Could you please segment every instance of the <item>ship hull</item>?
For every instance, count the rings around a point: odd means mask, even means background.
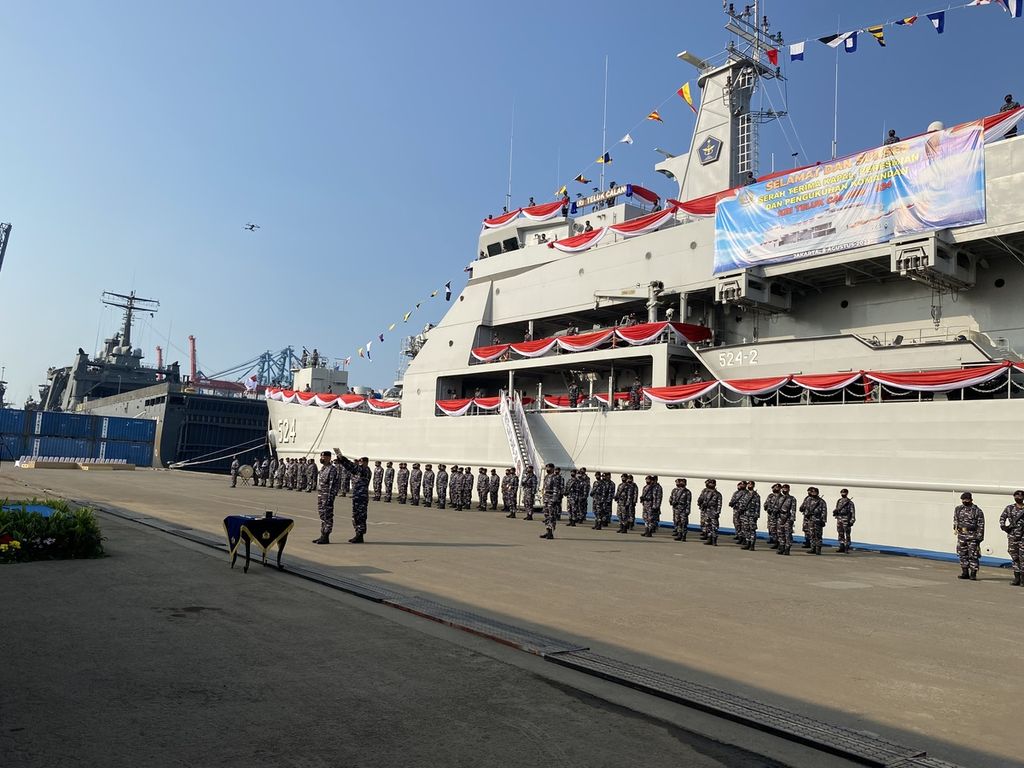
[[[532,413],[526,418],[543,462],[634,475],[658,474],[667,489],[676,477],[689,477],[689,488],[699,491],[706,477],[716,477],[727,502],[736,479],[755,479],[764,498],[773,482],[789,482],[799,502],[808,485],[817,485],[832,507],[841,487],[849,488],[858,508],[853,540],[867,547],[911,554],[950,557],[956,552],[950,517],[962,491],[970,490],[988,517],[988,533],[981,552],[992,564],[1007,562],[1004,536],[996,527],[999,513],[1019,484],[1018,425],[1024,413],[1024,400],[1004,400],[683,409],[654,408],[640,411],[585,410]],[[391,418],[269,401],[271,424],[279,455],[299,457],[329,448],[381,460],[501,467],[511,465],[511,452],[498,415],[426,418]],[[731,526],[731,510],[722,511],[722,528]],[[671,508],[662,508],[662,520],[671,520]],[[758,524],[764,532],[767,521],[763,514]],[[825,534],[836,529],[830,518]]]

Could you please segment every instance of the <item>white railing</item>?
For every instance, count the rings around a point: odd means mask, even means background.
[[[525,462],[518,437],[516,433],[512,405],[507,393],[501,392],[500,397],[499,412],[505,432],[513,462],[520,477],[525,469]]]
[[[516,422],[520,428],[520,433],[526,442],[524,447],[528,463],[534,467],[535,473],[539,473],[540,467],[539,462],[540,458],[535,446],[526,418],[520,393],[516,391],[512,403],[514,411],[514,417]]]

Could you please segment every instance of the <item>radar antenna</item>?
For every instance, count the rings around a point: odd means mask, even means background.
[[[105,291],[102,295],[102,304],[124,309],[124,323],[121,333],[121,345],[131,347],[131,329],[133,321],[134,311],[145,311],[154,314],[159,309],[159,301],[137,297],[134,291],[127,295],[118,293]]]

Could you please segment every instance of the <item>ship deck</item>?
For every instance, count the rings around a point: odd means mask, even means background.
[[[764,545],[752,554],[723,541],[719,548],[703,547],[694,534],[687,543],[675,543],[664,531],[653,540],[560,525],[554,542],[539,541],[540,523],[505,519],[501,512],[452,512],[370,502],[368,544],[319,547],[309,542],[319,531],[314,494],[229,486],[224,476],[155,471],[101,474],[56,470],[9,470],[0,473],[0,497],[51,493],[212,537],[221,537],[224,515],[272,510],[297,520],[284,562],[306,562],[319,572],[434,601],[587,648],[603,656],[777,706],[794,713],[917,747],[934,757],[972,766],[1003,766],[1019,762],[1013,717],[1019,676],[1005,654],[1017,646],[1024,589],[1010,588],[1008,571],[983,567],[977,583],[957,581],[953,565],[865,552],[814,557],[795,549],[792,558],[777,557]],[[334,538],[342,543],[349,535],[349,500],[338,498]],[[991,519],[989,540],[1002,539]]]

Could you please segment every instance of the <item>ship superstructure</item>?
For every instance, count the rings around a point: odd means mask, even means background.
[[[404,375],[398,418],[381,418],[380,402],[275,389],[268,391],[272,431],[279,453],[298,456],[333,447],[374,458],[490,467],[544,463],[667,477],[738,479],[818,485],[829,498],[846,486],[858,501],[858,540],[871,546],[949,554],[954,546],[947,518],[961,490],[973,490],[982,507],[995,507],[1023,481],[1016,473],[1016,425],[1022,416],[1024,307],[1017,297],[1024,284],[1024,144],[1012,134],[1020,109],[951,128],[934,126],[903,143],[751,180],[756,170],[756,125],[771,116],[754,112],[751,98],[762,79],[780,74],[765,60],[768,48],[782,43],[760,20],[732,12],[726,28],[737,38],[717,65],[687,52],[679,56],[697,67],[702,97],[689,153],[661,161],[656,170],[678,181],[678,199],[664,201],[639,184],[622,185],[575,203],[566,200],[518,209],[485,222],[470,279],[439,325],[429,330]],[[930,178],[973,178],[982,209],[963,196],[951,225],[942,192],[929,189]],[[785,195],[835,179],[854,186],[789,206]],[[760,205],[763,227],[728,233],[726,213],[747,215]],[[902,175],[922,182],[912,190],[916,204],[897,197]],[[851,231],[864,240],[829,241]]]

